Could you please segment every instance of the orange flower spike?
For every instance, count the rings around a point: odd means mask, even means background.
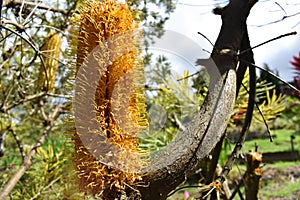
[[[82,7],[76,20],[79,22],[79,28],[77,46],[76,75],[81,67],[92,65],[99,69],[103,73],[98,83],[95,95],[95,110],[100,130],[99,135],[108,137],[110,143],[121,151],[112,152],[107,148],[108,154],[113,154],[113,158],[110,164],[117,166],[117,168],[111,167],[100,161],[82,143],[79,135],[75,132],[74,139],[75,145],[74,160],[76,165],[80,188],[85,192],[89,192],[95,195],[100,194],[105,190],[113,189],[116,191],[123,189],[128,185],[134,185],[135,181],[140,181],[141,177],[135,173],[130,173],[125,170],[118,169],[122,163],[126,163],[125,169],[140,169],[145,162],[140,159],[141,153],[138,151],[139,141],[135,138],[140,129],[148,126],[145,102],[145,98],[142,87],[135,84],[143,82],[143,68],[142,63],[138,55],[140,52],[136,46],[137,44],[131,32],[137,27],[133,22],[133,18],[130,10],[124,4],[118,3],[114,0],[105,0],[101,1],[87,1]],[[99,141],[93,136],[90,140],[93,146],[99,147],[99,148],[108,146]],[[89,55],[97,62],[95,63],[89,60]],[[128,91],[133,92],[129,98]],[[93,51],[96,47],[98,51]],[[100,155],[104,157],[107,155]]]

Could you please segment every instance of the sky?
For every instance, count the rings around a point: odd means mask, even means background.
[[[284,79],[290,81],[293,79],[293,73],[289,63],[292,59],[293,55],[297,55],[300,50],[300,14],[293,17],[289,17],[284,20],[277,23],[271,23],[282,18],[286,15],[291,15],[299,12],[300,8],[299,0],[260,0],[252,9],[247,21],[250,40],[251,45],[254,46],[273,38],[294,31],[298,31],[297,35],[285,37],[254,49],[254,58],[257,65],[262,67],[264,63],[268,64],[271,69],[279,71],[279,75]],[[184,49],[170,57],[176,67],[182,67],[183,64],[189,69],[194,68],[198,68],[194,66],[195,58],[206,58],[210,55],[206,51],[211,52],[213,46],[203,37],[196,33],[199,32],[203,33],[213,44],[219,33],[221,25],[221,20],[220,16],[215,15],[211,12],[215,5],[216,1],[210,0],[173,0],[177,3],[175,11],[171,15],[165,26],[166,32],[172,35],[172,40],[166,50],[175,50],[182,46],[182,39],[193,46],[191,50],[188,44]],[[158,41],[160,47],[165,39]],[[199,54],[198,50],[204,49]],[[166,51],[166,54],[170,54],[170,51]]]

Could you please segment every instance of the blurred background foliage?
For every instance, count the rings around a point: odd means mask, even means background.
[[[37,151],[32,160],[32,166],[27,170],[9,195],[11,199],[83,199],[82,194],[76,193],[71,181],[68,177],[70,172],[69,168],[72,155],[69,150],[70,143],[63,134],[70,128],[65,119],[70,113],[71,109],[72,84],[74,77],[74,72],[68,61],[72,57],[67,41],[70,36],[69,30],[70,26],[69,21],[80,1],[73,0],[45,1],[41,4],[32,2],[20,1],[5,1],[1,10],[0,67],[0,185],[0,192],[17,171],[31,151]],[[150,119],[149,134],[141,139],[141,145],[150,149],[154,153],[168,144],[174,137],[178,131],[183,130],[202,104],[208,91],[209,79],[205,70],[201,69],[196,76],[190,76],[190,72],[186,71],[182,75],[171,73],[172,66],[166,57],[160,56],[151,60],[151,53],[145,57],[145,63],[151,66],[146,71],[146,77],[150,80],[146,86],[148,96],[147,101]],[[300,117],[299,97],[283,95],[281,91],[291,94],[282,84],[268,75],[263,73],[258,77],[257,104],[267,122],[277,128],[290,128],[299,131]],[[152,1],[127,0],[128,4],[136,14],[136,18],[144,25],[153,29],[145,34],[149,39],[162,36],[164,32],[163,26],[175,8],[174,0],[150,0]],[[229,127],[229,132],[239,128],[243,121],[247,104],[247,92],[248,84],[246,76],[243,82],[245,87],[241,88]],[[39,85],[43,83],[39,80],[40,74],[47,72],[47,59],[58,61],[55,76],[54,89]],[[58,33],[62,40],[59,57],[51,54],[54,50],[45,48],[50,33]],[[252,128],[265,130],[261,114],[256,107]],[[299,68],[295,68],[297,72],[299,78]],[[52,77],[45,77],[46,81]]]
[[[76,189],[69,177],[72,155],[70,151],[71,143],[63,134],[72,126],[65,120],[71,113],[71,101],[74,79],[73,55],[68,42],[70,38],[70,19],[82,1],[78,0],[50,1],[8,1],[3,2],[1,11],[0,60],[0,175],[0,191],[2,191],[8,182],[24,165],[26,169],[23,175],[9,195],[11,199],[83,199],[82,194],[76,194]],[[127,3],[136,14],[136,18],[145,26],[153,28],[148,34],[149,38],[163,35],[163,25],[168,19],[168,15],[176,8],[172,0],[150,1],[144,1],[128,0]],[[28,165],[24,164],[27,157],[32,158]],[[155,11],[158,7],[162,8],[159,12]]]
[[[203,67],[196,76],[190,77],[190,73],[187,71],[181,76],[165,69],[168,65],[161,68],[157,64],[158,68],[154,70],[156,74],[160,72],[163,74],[168,71],[167,76],[159,76],[158,82],[154,83],[155,88],[148,87],[149,90],[154,91],[148,97],[148,105],[150,108],[150,136],[142,138],[142,145],[151,148],[154,152],[159,150],[168,144],[176,135],[178,131],[185,129],[188,122],[192,119],[203,103],[208,90],[209,76]],[[280,116],[287,107],[286,101],[287,97],[281,93],[276,94],[276,85],[261,77],[257,78],[256,105],[253,116],[252,126],[262,130],[265,129],[265,122],[271,125],[273,121]],[[237,132],[241,129],[245,116],[248,104],[249,78],[248,70],[243,80],[243,85],[240,90],[232,115],[227,132]],[[151,115],[151,107],[158,110],[161,116]]]

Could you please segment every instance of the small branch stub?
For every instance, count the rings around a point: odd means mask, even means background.
[[[261,168],[262,160],[262,154],[259,152],[251,152],[247,154],[246,153],[247,169],[247,170],[245,174],[245,182],[246,196],[246,200],[251,200],[258,199],[259,185],[260,178],[262,177],[262,172]]]

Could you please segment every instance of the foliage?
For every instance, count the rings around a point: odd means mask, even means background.
[[[299,53],[299,57],[295,56],[293,56],[293,58],[294,60],[290,62],[292,64],[295,75],[294,77],[293,84],[299,91],[300,89],[300,51]],[[299,92],[295,91],[290,91],[291,95],[299,99],[300,101],[300,96]]]
[[[146,63],[148,63],[150,64],[146,66],[145,70],[147,81],[147,86],[145,87],[149,87],[149,90],[151,90],[151,87],[163,84],[163,80],[168,76],[170,75],[171,71],[171,64],[168,60],[164,55],[160,55],[155,59],[157,60],[153,61],[153,54],[147,54],[145,58],[146,59]]]
[[[14,198],[21,199],[58,199],[62,197],[64,187],[62,187],[63,165],[65,164],[66,158],[63,153],[62,149],[58,149],[58,152],[55,152],[52,146],[48,145],[49,146],[45,148],[41,147],[37,149],[37,153],[35,159],[33,160],[35,167],[31,169],[24,174],[24,178],[18,184],[15,189],[13,194]],[[27,190],[25,188],[31,188]]]
[[[264,64],[264,69],[266,70],[261,71],[259,76],[258,78],[258,82],[262,82],[265,81],[267,83],[271,83],[273,85],[276,92],[276,95],[279,95],[281,92],[283,87],[281,82],[275,77],[270,75],[268,72],[271,72],[278,76],[279,76],[279,74],[278,70],[272,71],[267,64]],[[265,101],[265,98],[261,98],[260,101],[261,103],[264,99]]]
[[[286,101],[287,106],[283,113],[283,121],[285,121],[281,124],[294,129],[300,134],[300,114],[299,116],[300,110],[300,94],[298,91],[290,89],[285,89],[284,93],[285,92],[290,96],[287,96]],[[292,64],[292,71],[293,69],[295,75],[294,78],[293,82],[291,84],[300,91],[300,58],[296,56],[293,56],[293,61],[289,62]],[[300,52],[299,55],[300,57]]]
[[[19,199],[32,197],[39,194],[45,188],[52,191],[47,195],[53,196],[56,192],[54,188],[61,180],[61,171],[63,163],[63,156],[51,146],[43,151],[42,148],[38,148],[45,140],[50,132],[53,134],[61,134],[65,129],[62,119],[62,115],[67,111],[68,104],[65,99],[67,92],[66,84],[69,74],[65,72],[67,68],[60,56],[66,56],[66,50],[60,46],[61,40],[67,27],[68,15],[67,10],[61,10],[66,7],[71,11],[75,5],[75,2],[65,2],[59,5],[54,5],[57,12],[47,11],[43,10],[26,3],[24,5],[14,1],[10,2],[6,1],[3,6],[2,15],[1,32],[0,83],[0,129],[2,139],[1,144],[3,154],[1,158],[1,191],[8,182],[15,174],[19,172],[19,166],[23,166],[27,169],[31,162],[25,165],[25,161],[28,157],[36,167],[25,173],[19,181],[11,194],[12,198]],[[51,39],[46,36],[51,33],[56,35]],[[34,154],[37,154],[37,158],[33,160]]]
[[[293,56],[293,58],[294,60],[290,62],[293,66],[293,70],[295,70],[295,74],[296,76],[300,76],[300,53],[299,51],[299,56],[297,57],[298,56]]]
[[[70,50],[66,41],[69,35],[69,20],[81,1],[73,0],[65,1],[51,1],[40,3],[21,1],[4,1],[1,13],[0,68],[0,152],[1,156],[0,171],[0,185],[1,191],[24,163],[24,158],[30,156],[31,152],[37,152],[31,157],[32,165],[23,175],[11,193],[11,199],[83,199],[83,195],[76,192],[78,188],[74,188],[71,180],[67,179],[70,172],[70,165],[67,161],[73,156],[69,151],[69,146],[62,135],[69,127],[63,119],[70,110],[69,94],[73,86],[75,69],[67,65],[66,60],[70,58]],[[189,121],[193,114],[201,105],[208,90],[204,75],[200,75],[192,81],[186,78],[190,74],[187,72],[182,76],[170,74],[170,65],[164,57],[160,57],[155,67],[149,70],[155,73],[151,80],[155,81],[149,85],[149,90],[153,89],[153,94],[148,97],[149,111],[153,110],[153,114],[162,107],[169,113],[162,128],[157,128],[154,121],[150,123],[156,133],[144,139],[141,143],[154,151],[161,148],[171,141],[178,130],[185,128],[185,123]],[[143,25],[153,28],[145,34],[151,39],[155,36],[161,37],[164,32],[163,27],[175,7],[174,1],[170,0],[151,1],[127,0],[128,5],[135,12],[135,16]],[[278,113],[281,108],[282,97],[269,92],[265,94],[266,102],[260,105],[262,110],[267,112],[266,119],[273,119]],[[54,33],[62,38],[62,47],[55,49],[56,55],[52,54],[54,48],[47,48],[49,40],[48,35]],[[293,107],[294,99],[290,98],[288,101],[293,109],[288,115],[296,118],[295,124],[299,124],[299,106]],[[237,112],[243,111],[247,102],[242,97]],[[271,91],[272,86],[266,85],[267,90]],[[276,108],[276,113],[271,112],[272,107]],[[44,86],[48,81],[51,87]],[[159,89],[151,88],[153,85]],[[256,114],[258,120],[260,115]],[[159,11],[155,10],[159,6]],[[58,115],[53,115],[57,111]]]
[[[151,147],[152,151],[156,151],[167,145],[174,137],[178,131],[184,129],[186,125],[200,108],[208,91],[208,81],[206,77],[208,76],[204,69],[200,71],[197,77],[190,80],[189,78],[189,72],[185,72],[182,77],[177,74],[169,74],[166,76],[159,76],[163,78],[157,84],[159,89],[149,97],[150,118],[150,135],[142,140],[144,146]],[[252,125],[261,124],[265,123],[264,120],[268,123],[272,122],[276,117],[280,115],[285,108],[284,96],[282,94],[276,95],[275,92],[275,86],[265,81],[257,82],[256,102],[259,104],[254,111]],[[244,87],[241,88],[235,104],[234,111],[229,126],[229,132],[235,127],[243,122],[248,104],[248,95],[249,85],[248,81],[249,75],[248,70],[243,80]],[[164,113],[167,119],[164,121],[163,116],[151,116],[151,108],[155,106],[159,108],[155,112]],[[164,124],[157,125],[154,120],[156,120],[160,123],[164,122]],[[157,68],[155,73],[159,73],[161,68]],[[258,103],[261,99],[265,99],[260,104]],[[160,127],[158,131],[154,129]],[[151,129],[151,125],[155,127]]]
[[[300,102],[298,98],[290,96],[287,96],[286,100],[286,104],[287,104],[286,108],[283,112],[283,117],[282,117],[284,121],[283,124],[284,125],[290,128],[296,130],[300,135]]]
[[[65,197],[72,199],[81,199],[80,194],[76,194],[75,189],[68,182],[64,174],[57,175],[47,170],[46,166],[60,168],[56,173],[67,172],[69,166],[63,162],[62,158],[70,159],[71,153],[61,146],[69,146],[71,145],[56,141],[65,140],[61,135],[69,128],[64,119],[70,111],[70,103],[68,99],[73,88],[75,69],[67,64],[67,59],[75,59],[71,54],[71,50],[66,42],[69,35],[70,18],[82,1],[72,0],[65,1],[45,1],[41,3],[17,1],[4,1],[1,13],[1,20],[0,79],[0,152],[1,156],[0,171],[0,189],[2,190],[14,174],[18,172],[20,166],[24,164],[24,157],[30,156],[32,160],[32,168],[24,174],[12,192],[11,197],[15,199],[21,196],[26,199],[38,194],[37,198],[42,199],[49,198],[57,199]],[[145,24],[156,29],[148,35],[161,35],[163,31],[163,26],[168,19],[168,15],[175,9],[171,1],[165,0],[163,1],[128,1],[132,9],[141,6],[145,7],[136,15]],[[148,8],[149,4],[163,7],[162,11],[166,10],[166,15],[160,15]],[[62,39],[62,46],[58,45],[47,36],[53,35]],[[38,148],[46,138],[45,144],[49,146]],[[59,38],[55,41],[60,43]],[[49,159],[47,162],[43,157]],[[58,114],[54,116],[56,110]],[[43,193],[47,190],[47,195]]]
[[[190,74],[186,70],[182,76],[175,73],[169,73],[166,75],[157,75],[161,78],[154,85],[159,88],[148,96],[148,101],[150,124],[148,137],[142,137],[142,145],[150,148],[154,152],[159,150],[168,144],[172,140],[179,130],[184,130],[186,125],[194,116],[199,109],[203,102],[206,94],[208,90],[207,82],[196,82],[200,79],[193,79],[192,81],[188,78]],[[152,73],[158,74],[161,72],[165,72],[164,68],[160,68],[158,64],[157,67]]]
[[[142,26],[145,27],[149,28],[152,30],[146,32],[146,36],[150,38],[150,39],[156,37],[160,37],[163,35],[164,31],[163,27],[166,22],[169,18],[170,13],[174,12],[175,6],[175,2],[172,0],[150,0],[146,1],[134,0],[126,0],[127,4],[128,4],[130,9],[135,13],[135,16],[137,20],[142,22]]]

